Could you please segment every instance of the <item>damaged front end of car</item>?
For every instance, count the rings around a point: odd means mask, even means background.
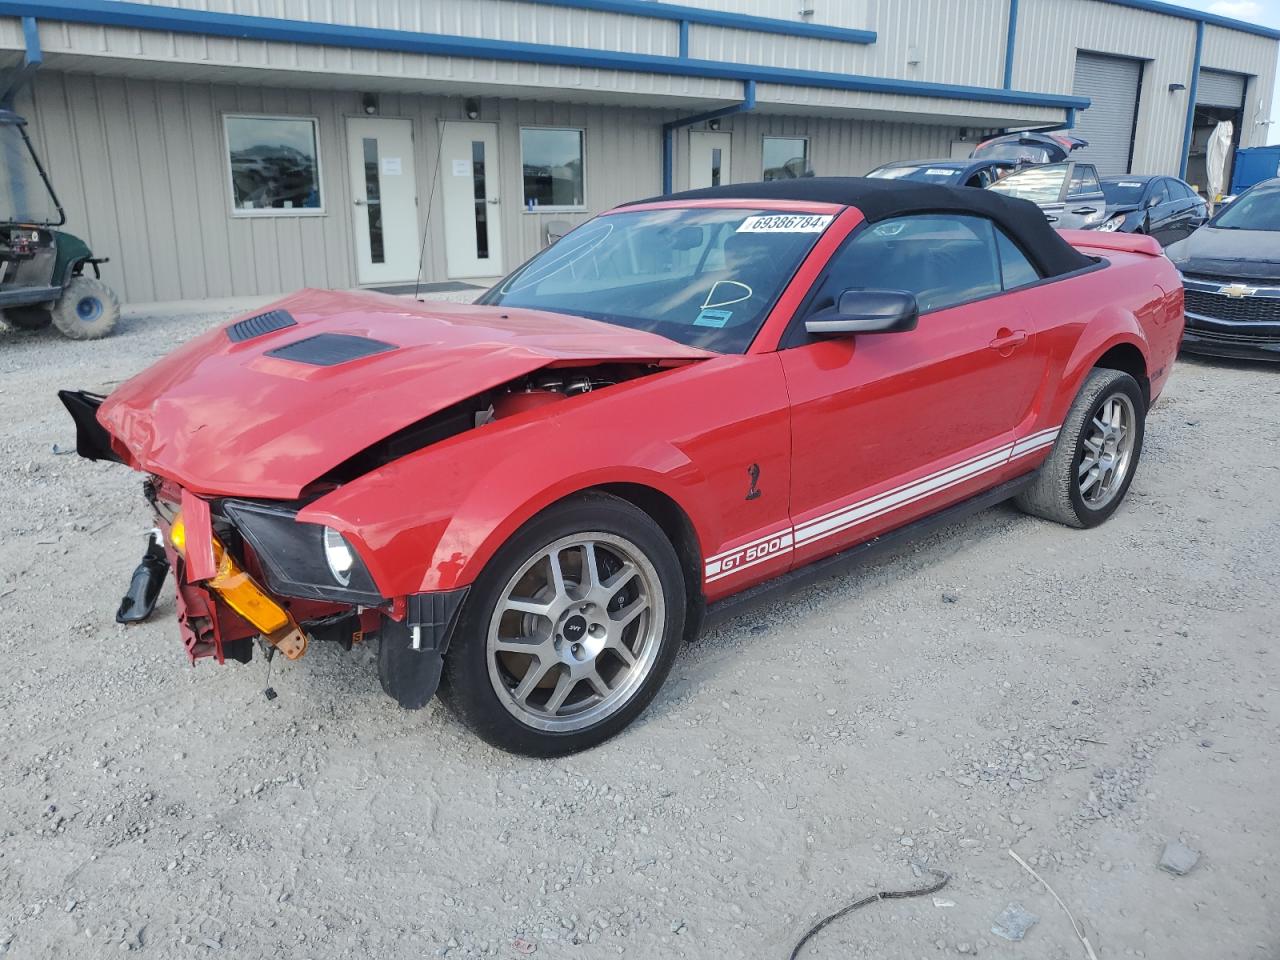
[[[294,661],[304,656],[311,641],[332,641],[347,649],[380,635],[379,675],[385,691],[406,708],[424,707],[434,693],[451,629],[466,589],[390,599],[380,595],[361,557],[342,534],[329,527],[296,519],[306,501],[284,502],[198,496],[162,476],[149,475],[143,484],[144,496],[154,510],[156,524],[115,619],[132,624],[149,618],[168,572],[173,571],[176,589],[176,617],[182,642],[190,660],[251,662],[256,645],[270,658],[277,652]],[[95,418],[103,397],[83,391],[60,391],[59,396],[77,426],[77,452],[86,459],[124,463],[137,469],[128,452]]]
[[[378,480],[393,464],[467,434],[530,428],[560,403],[707,356],[650,334],[620,332],[593,322],[463,307],[427,311],[414,304],[331,292],[305,291],[267,311],[210,331],[122,385],[107,398],[81,390],[58,394],[76,425],[76,452],[89,460],[119,462],[141,473],[156,526],[115,618],[122,623],[140,622],[151,614],[169,569],[174,573],[179,631],[190,659],[249,662],[257,645],[268,655],[299,659],[312,641],[330,639],[347,648],[377,636],[379,676],[384,690],[406,708],[421,708],[433,697],[469,580],[438,583],[440,570],[456,567],[457,542],[440,558],[431,557],[452,515],[450,502],[437,496],[421,501],[416,533],[370,524],[398,496]],[[332,500],[354,487],[362,491],[334,511]]]

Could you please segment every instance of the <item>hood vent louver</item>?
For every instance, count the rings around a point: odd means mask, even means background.
[[[396,349],[394,344],[366,337],[344,334],[323,333],[290,343],[266,352],[270,357],[318,366],[332,366]]]
[[[226,328],[228,338],[233,342],[243,342],[265,334],[296,325],[297,321],[286,310],[278,309],[241,320]]]

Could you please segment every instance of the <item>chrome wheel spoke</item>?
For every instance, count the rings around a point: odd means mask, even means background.
[[[1096,456],[1092,458],[1084,459],[1078,472],[1078,478],[1084,478],[1087,473],[1095,467],[1096,467],[1099,461]]]
[[[519,598],[508,598],[504,602],[505,609],[515,612],[550,618],[552,610],[552,605],[532,600]]]
[[[623,609],[611,614],[612,625],[620,632],[628,626],[648,608],[649,604],[642,596]]]
[[[1100,468],[1095,467],[1081,484],[1080,489],[1082,494],[1086,493],[1098,482],[1100,474]]]
[[[570,693],[577,683],[567,668],[562,667],[554,689],[547,701],[545,707],[546,712],[554,714],[563,706]]]
[[[598,671],[594,670],[585,677],[586,681],[602,699],[606,697],[610,694],[610,688]]]
[[[594,543],[587,543],[582,546],[583,562],[583,590],[593,589],[601,585],[601,579],[598,558]]]
[[[512,694],[517,703],[526,706],[529,696],[537,687],[550,668],[550,665],[544,666],[543,661],[539,658],[535,663],[530,665],[526,673]]]
[[[618,571],[611,575],[607,582],[601,584],[607,596],[612,599],[636,577],[638,571],[634,564],[626,561]]]
[[[626,644],[625,642],[620,639],[615,642],[611,643],[607,649],[613,651],[624,663],[628,667],[634,666],[636,662],[636,656]]]
[[[561,551],[553,549],[546,554],[550,573],[550,585],[557,600],[564,600],[568,598],[568,592],[560,557]]]

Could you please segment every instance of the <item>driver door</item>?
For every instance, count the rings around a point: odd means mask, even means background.
[[[1016,426],[1031,417],[1033,398],[1044,368],[1029,315],[1017,296],[1002,291],[1039,279],[1032,266],[1011,241],[983,218],[939,214],[899,218],[859,229],[832,259],[808,313],[830,306],[842,290],[858,287],[904,289],[916,294],[922,310],[916,330],[814,339],[804,332],[801,315],[780,351],[792,412],[792,516],[798,565],[873,537],[1001,482],[1008,474],[1009,450]]]

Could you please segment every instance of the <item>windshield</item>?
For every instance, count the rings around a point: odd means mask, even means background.
[[[1059,163],[1031,167],[1010,174],[990,187],[992,191],[1041,204],[1057,202],[1060,198],[1064,181],[1067,175],[1069,164]]]
[[[30,147],[20,125],[16,123],[0,124],[0,222],[59,225],[64,221],[61,213],[37,167]]]
[[[613,213],[589,221],[534,257],[481,298],[479,303],[536,309],[576,315],[655,333],[684,344],[723,353],[741,353],[747,349],[775,300],[833,216],[748,209],[681,209]]]
[[[1146,185],[1143,181],[1139,181],[1119,179],[1115,180],[1102,180],[1101,185],[1107,203],[1111,205],[1136,205],[1140,204]]]
[[[963,170],[952,167],[922,165],[920,166],[883,166],[874,170],[866,175],[871,178],[896,179],[946,184],[958,181]]]
[[[1269,186],[1265,188],[1250,190],[1218,214],[1210,223],[1211,228],[1280,232],[1280,186]]]

